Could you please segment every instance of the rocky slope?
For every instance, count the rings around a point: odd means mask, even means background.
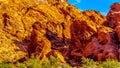
[[[119,43],[120,36],[119,33],[119,26],[120,4],[116,3],[113,4],[110,11],[106,17],[102,15],[98,12],[93,10],[89,10],[82,12],[72,5],[67,3],[67,0],[53,0],[55,1],[47,0],[23,0],[25,1],[17,0],[1,0],[0,3],[0,58],[0,62],[4,62],[2,61],[7,60],[10,62],[16,61],[26,57],[30,57],[32,55],[30,54],[38,55],[42,61],[51,55],[53,55],[61,59],[61,62],[67,62],[71,64],[72,65],[79,65],[80,62],[82,57],[85,57],[100,61],[102,61],[108,58],[118,59]]]

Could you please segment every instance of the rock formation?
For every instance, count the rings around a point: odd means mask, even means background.
[[[118,3],[113,3],[115,4],[111,5],[111,8],[108,14],[107,15],[107,20],[106,24],[105,22],[106,26],[113,28],[114,28],[119,25],[120,25],[119,22],[120,24],[120,17],[119,19],[120,15],[120,4]]]
[[[96,61],[103,61],[107,59],[108,58],[110,58],[118,60],[120,52],[119,46],[120,38],[120,25],[119,27],[120,19],[120,5],[119,3],[115,3],[112,5],[110,10],[107,16],[103,16],[98,12],[94,10],[89,10],[82,12],[72,5],[67,3],[67,0],[23,0],[25,1],[17,0],[1,0],[0,3],[0,55],[0,62],[3,62],[4,60],[8,60],[8,62],[12,62],[12,61],[16,62],[17,60],[21,60],[22,58],[29,57],[33,54],[39,56],[39,57],[42,61],[41,62],[48,57],[53,54],[61,59],[62,62],[67,62],[74,66],[75,65],[80,65],[81,59],[83,57],[94,59]]]

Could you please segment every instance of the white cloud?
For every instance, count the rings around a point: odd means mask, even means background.
[[[83,9],[79,8],[77,8],[81,11],[85,11]]]
[[[73,4],[75,5],[81,3],[81,0],[76,0]]]

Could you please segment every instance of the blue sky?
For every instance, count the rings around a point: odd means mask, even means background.
[[[87,10],[96,10],[100,12],[105,15],[107,14],[110,8],[110,5],[114,3],[115,2],[119,2],[120,4],[120,0],[68,0],[69,3],[74,5],[79,9],[82,11]]]

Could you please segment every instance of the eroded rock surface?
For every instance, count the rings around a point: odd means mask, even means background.
[[[120,51],[120,45],[119,47],[120,37],[120,24],[119,26],[120,20],[120,4],[118,3],[114,3],[111,7],[111,9],[107,16],[106,20],[106,16],[101,15],[99,12],[93,10],[89,10],[82,12],[72,5],[67,3],[67,0],[53,0],[55,1],[49,0],[23,0],[25,1],[17,0],[2,0],[0,5],[0,61],[8,60],[10,62],[19,60],[27,56],[31,56],[32,54],[37,55],[38,55],[41,60],[41,62],[50,55],[54,54],[61,59],[62,62],[67,62],[74,66],[75,65],[80,65],[81,59],[83,57],[89,58],[93,59],[97,61],[102,61],[108,59],[106,58],[110,58],[118,60]]]
[[[107,15],[107,22],[105,23],[107,27],[108,26],[112,28],[114,28],[119,25],[120,25],[120,4],[119,3],[115,3],[112,5],[111,6],[109,13]]]

